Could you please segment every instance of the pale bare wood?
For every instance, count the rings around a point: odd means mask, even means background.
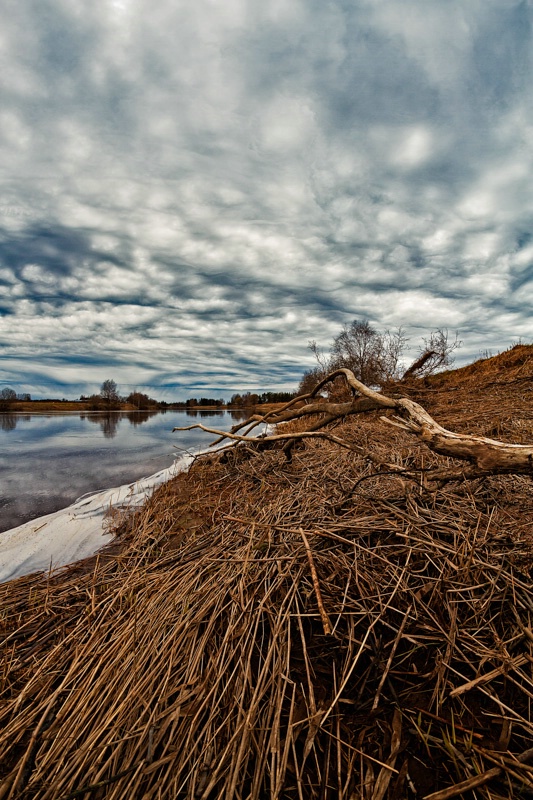
[[[227,439],[236,442],[248,441],[264,446],[267,442],[286,441],[287,448],[296,440],[313,437],[326,438],[359,453],[372,457],[370,453],[362,453],[361,448],[344,442],[332,434],[316,429],[345,417],[374,410],[384,409],[397,412],[393,417],[381,417],[385,421],[416,437],[432,451],[440,455],[468,462],[466,470],[437,470],[427,476],[431,479],[442,481],[493,474],[524,474],[533,475],[533,444],[515,444],[480,436],[453,432],[443,427],[418,403],[408,398],[392,398],[361,383],[349,369],[343,368],[333,372],[323,379],[311,393],[299,397],[284,406],[278,413],[270,412],[264,416],[253,415],[249,430],[262,423],[273,425],[298,419],[307,416],[323,415],[324,419],[306,431],[287,433],[268,433],[258,436],[236,433],[245,423],[239,423],[230,433],[198,424],[173,430],[201,429],[220,437],[212,444],[217,444]],[[331,403],[324,401],[310,403],[306,402],[314,398],[323,386],[339,377],[343,377],[355,395],[351,402]]]

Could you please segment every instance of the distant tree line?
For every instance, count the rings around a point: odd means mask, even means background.
[[[1,390],[0,395],[0,399],[5,400],[11,402],[15,400],[24,401],[31,401],[31,395],[28,393],[16,393],[11,387],[6,387]]]
[[[157,400],[150,397],[146,394],[138,391],[134,391],[128,395],[125,399],[126,401],[134,406],[139,410],[149,410],[154,408],[160,405]]]
[[[226,402],[222,399],[218,399],[206,397],[196,398],[190,398],[185,401],[178,401],[170,403],[163,401],[159,401],[142,392],[136,390],[125,396],[119,396],[117,383],[113,380],[107,380],[102,383],[100,393],[89,396],[81,396],[80,400],[87,404],[90,410],[111,410],[120,408],[121,404],[127,403],[139,410],[154,410],[160,408],[179,408],[224,407]]]
[[[198,398],[188,398],[182,406],[192,408],[199,407],[217,407],[217,408],[225,406],[225,401],[222,399],[217,399],[205,397]],[[173,403],[172,406],[180,406],[180,403]]]
[[[454,340],[450,338],[447,330],[439,329],[432,332],[428,338],[423,339],[417,357],[407,369],[403,366],[403,358],[408,340],[401,327],[394,331],[379,332],[366,321],[355,320],[343,328],[334,338],[328,355],[323,353],[315,341],[309,342],[309,346],[316,358],[317,365],[303,374],[297,392],[279,392],[271,391],[260,393],[247,392],[233,394],[227,404],[223,399],[206,397],[190,398],[185,401],[173,402],[158,401],[136,390],[124,397],[119,396],[117,382],[108,378],[102,383],[99,394],[79,397],[90,410],[118,410],[125,402],[140,410],[147,411],[161,408],[251,408],[263,404],[288,402],[296,396],[311,392],[318,383],[330,373],[341,368],[349,368],[356,377],[367,386],[380,388],[393,381],[404,381],[415,378],[423,378],[453,364],[452,352],[461,345],[456,333]],[[17,394],[10,386],[0,390],[0,411],[9,411],[16,400],[30,401],[32,397],[28,393]],[[325,392],[330,400],[344,400],[347,393],[346,381],[338,380],[326,387]]]
[[[84,402],[90,410],[114,410],[119,409],[123,399],[118,394],[117,385],[114,380],[108,379],[101,384],[100,393],[87,396],[81,396],[80,400]]]
[[[126,396],[120,396],[116,382],[111,379],[106,379],[101,386],[100,393],[87,396],[82,395],[79,400],[84,402],[90,410],[118,410],[124,402],[134,406],[138,410],[153,410],[163,405],[146,394],[135,390]]]
[[[119,410],[125,402],[139,410],[146,411],[167,408],[183,409],[188,408],[219,408],[230,407],[245,408],[268,403],[274,403],[287,402],[296,395],[292,392],[278,392],[270,391],[259,394],[247,392],[233,394],[228,404],[224,399],[208,397],[191,397],[184,401],[169,402],[156,400],[145,393],[135,390],[126,396],[120,396],[116,381],[107,378],[101,385],[100,392],[90,395],[81,395],[79,399],[88,410],[102,411],[109,410]],[[22,400],[31,401],[30,394],[17,394],[13,389],[6,387],[0,391],[0,410],[7,410],[15,400]]]
[[[295,392],[276,392],[270,391],[260,394],[247,392],[242,394],[237,393],[233,395],[227,405],[230,407],[250,407],[262,404],[288,402],[295,396]]]

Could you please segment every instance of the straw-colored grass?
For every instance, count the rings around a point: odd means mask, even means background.
[[[189,472],[163,486],[147,505],[119,525],[117,543],[107,552],[51,576],[29,576],[0,587],[2,633],[0,729],[0,798],[146,800],[236,798],[240,800],[326,798],[373,800],[431,797],[523,798],[532,797],[533,679],[532,494],[529,476],[500,476],[453,483],[430,493],[416,480],[377,471],[362,455],[316,440],[299,443],[289,465],[279,448],[259,452],[241,447],[217,457],[198,459]],[[422,469],[443,461],[401,432],[371,417],[339,424],[334,433],[399,465]],[[523,426],[531,442],[531,422],[525,416]]]

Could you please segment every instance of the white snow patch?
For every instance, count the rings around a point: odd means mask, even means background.
[[[64,509],[28,522],[0,534],[0,583],[34,572],[55,569],[92,555],[113,539],[113,534],[106,532],[104,526],[105,516],[114,508],[131,508],[142,505],[157,487],[188,467],[194,456],[185,456],[175,461],[173,465],[153,475],[125,485],[82,497],[73,504]]]

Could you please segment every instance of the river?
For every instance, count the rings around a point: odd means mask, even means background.
[[[198,429],[173,433],[172,428],[200,422],[210,427],[227,430],[245,415],[241,412],[230,412],[223,410],[202,410],[172,411],[158,412],[110,412],[0,414],[0,532],[68,506],[83,495],[128,483],[157,472],[171,465],[177,457],[206,448],[214,437]]]

